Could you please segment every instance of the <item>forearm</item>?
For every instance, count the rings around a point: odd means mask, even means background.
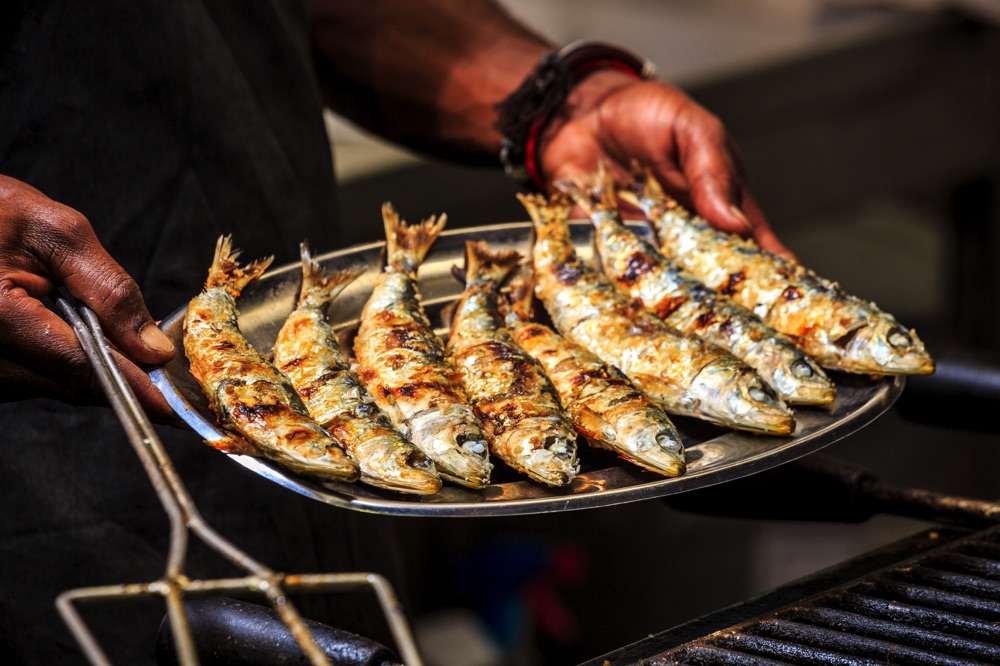
[[[373,0],[346,2],[331,0],[309,0],[313,44],[332,108],[362,126],[392,140],[429,153],[472,161],[496,161],[501,139],[495,127],[495,105],[517,87],[552,46],[544,38],[530,31],[490,0]]]

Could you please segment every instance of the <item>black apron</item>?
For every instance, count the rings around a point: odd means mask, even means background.
[[[106,248],[140,284],[154,318],[163,318],[200,290],[219,234],[231,233],[247,259],[275,253],[278,264],[296,260],[300,240],[307,239],[321,252],[338,248],[333,166],[322,118],[322,104],[313,72],[304,16],[299,3],[259,0],[86,0],[16,0],[0,10],[0,172],[19,179],[87,215]],[[34,664],[84,663],[81,654],[54,608],[54,597],[67,588],[157,580],[164,571],[168,534],[166,518],[116,418],[108,408],[78,408],[44,400],[0,404],[0,512],[0,662]],[[320,504],[279,487],[239,467],[183,429],[160,428],[161,437],[206,521],[257,559],[281,572],[378,571],[394,579],[396,553],[391,518],[358,514]],[[145,663],[151,659],[162,602],[85,606],[84,615],[114,663]],[[365,595],[324,595],[300,600],[309,617],[379,638],[386,636]],[[198,578],[239,575],[234,568],[192,542],[188,574]]]

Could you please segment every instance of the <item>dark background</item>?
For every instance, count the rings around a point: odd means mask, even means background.
[[[871,299],[917,330],[938,359],[957,350],[996,351],[998,307],[996,182],[1000,174],[998,32],[982,15],[828,7],[810,16],[787,17],[805,36],[781,53],[770,52],[756,60],[740,52],[757,53],[751,40],[733,44],[739,26],[696,32],[665,31],[698,46],[686,70],[657,62],[665,79],[678,79],[691,94],[723,119],[743,151],[752,186],[779,236],[805,264],[860,296]],[[854,524],[719,518],[680,512],[654,500],[617,507],[549,515],[487,519],[385,519],[405,544],[409,587],[402,591],[430,662],[439,664],[577,663],[926,528],[927,523],[889,515]],[[942,426],[909,422],[894,408],[866,429],[832,445],[823,452],[869,469],[888,483],[992,500],[1000,499],[1000,443],[994,435],[967,431],[967,424],[936,414]],[[494,170],[465,168],[422,160],[394,163],[353,176],[344,166],[363,148],[338,146],[345,183],[340,196],[344,220],[356,220],[357,242],[379,239],[378,206],[388,198],[410,219],[446,210],[451,228],[526,219],[514,195],[519,188]],[[684,47],[647,38],[629,44],[655,61]],[[464,639],[480,645],[481,633],[497,641],[499,651],[479,658],[459,647]],[[695,4],[677,2],[659,4],[688,21]],[[728,64],[712,60],[712,38],[733,57]],[[722,14],[704,20],[724,22],[731,3],[720,2]],[[630,43],[612,27],[604,27],[617,42]]]

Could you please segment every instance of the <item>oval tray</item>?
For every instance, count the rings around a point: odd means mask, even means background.
[[[720,483],[769,469],[820,449],[862,428],[888,409],[901,392],[905,381],[899,377],[874,378],[837,374],[838,397],[828,406],[795,408],[797,427],[790,437],[771,437],[735,432],[687,418],[674,420],[685,442],[688,464],[686,475],[668,479],[632,465],[607,452],[580,446],[581,472],[568,488],[552,488],[524,478],[494,458],[493,482],[485,489],[475,490],[449,484],[433,496],[406,495],[358,483],[320,482],[301,477],[266,460],[231,454],[231,459],[272,481],[301,494],[335,506],[372,513],[423,516],[470,516],[531,514],[599,507],[669,495]],[[422,299],[432,321],[440,321],[440,310],[458,296],[462,287],[450,272],[453,265],[462,265],[465,240],[474,238],[487,241],[494,249],[513,248],[526,255],[529,251],[530,223],[512,223],[444,232],[419,270]],[[296,300],[302,268],[296,263],[268,272],[239,298],[240,326],[247,337],[263,354],[270,354],[276,335]],[[221,438],[221,431],[182,353],[168,364],[149,373],[171,406],[189,426],[208,442]],[[366,273],[349,285],[333,304],[329,321],[349,335],[381,269],[382,242],[321,255],[317,258],[328,270],[362,266]],[[573,240],[583,258],[590,259],[591,226],[586,222],[572,222]],[[181,350],[183,306],[162,321],[161,328]],[[645,233],[645,225],[635,227]]]

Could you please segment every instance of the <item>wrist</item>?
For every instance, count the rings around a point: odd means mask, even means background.
[[[621,90],[642,84],[635,76],[620,71],[608,69],[596,72],[579,83],[571,92],[564,103],[548,120],[540,130],[531,148],[533,161],[531,169],[533,186],[541,190],[551,181],[552,169],[568,160],[575,161],[579,156],[580,151],[588,151],[595,140],[599,141],[603,130],[602,113],[597,112],[604,102]]]
[[[638,81],[652,79],[656,71],[652,64],[621,48],[598,42],[577,42],[545,56],[517,90],[497,105],[498,117],[497,128],[503,136],[500,160],[509,176],[541,190],[544,186],[539,159],[541,143],[566,119],[585,113],[615,91]]]

